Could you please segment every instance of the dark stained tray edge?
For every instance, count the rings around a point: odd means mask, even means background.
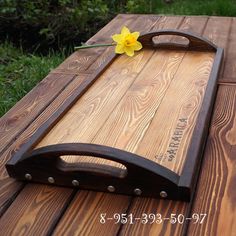
[[[219,75],[220,67],[223,57],[223,49],[219,48],[207,40],[201,37],[181,31],[171,30],[161,30],[163,31],[153,32],[140,36],[139,42],[140,40],[144,47],[150,47],[172,49],[184,49],[200,51],[215,51],[216,53],[209,80],[203,100],[201,110],[199,113],[191,141],[191,144],[188,150],[186,159],[181,176],[172,179],[176,179],[168,186],[164,189],[162,184],[160,189],[157,184],[154,191],[154,187],[149,186],[153,192],[147,190],[142,192],[142,196],[159,197],[169,199],[189,201],[193,195],[199,170],[205,142],[207,137],[209,124],[211,116],[210,116],[214,103],[214,99],[217,87],[217,79]],[[10,176],[22,180],[26,179],[24,175],[19,176],[14,166],[17,166],[22,160],[26,156],[32,151],[33,147],[39,143],[46,134],[74,104],[90,87],[99,77],[113,61],[118,56],[113,53],[110,57],[99,69],[77,88],[73,94],[67,99],[57,112],[56,112],[33,134],[29,142],[22,145],[19,150],[15,153],[10,161],[5,165]],[[153,42],[152,38],[159,35],[176,35],[185,37],[189,39],[189,43],[188,48],[175,44],[171,45],[170,43],[157,45]],[[169,174],[171,171],[164,167],[155,163],[162,171],[162,178],[167,179]],[[126,189],[126,191],[116,191],[116,193],[131,194],[131,192]],[[99,189],[95,186],[94,188],[90,186],[89,189],[95,190],[106,191],[106,189]],[[136,159],[138,160],[147,159],[140,157]],[[141,183],[140,184],[144,189],[145,187]],[[136,154],[128,153],[132,156]],[[176,173],[172,172],[175,177]],[[40,181],[44,183],[48,181]],[[149,161],[151,163],[155,162]],[[163,195],[163,190],[165,190]]]

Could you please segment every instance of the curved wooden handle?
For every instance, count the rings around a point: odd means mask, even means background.
[[[212,43],[208,40],[204,38],[191,33],[186,32],[177,30],[160,30],[162,31],[151,32],[140,36],[139,40],[143,45],[145,47],[163,48],[168,49],[182,49],[184,48],[196,50],[211,51],[215,51],[217,50],[217,46]],[[161,35],[168,35],[179,36],[187,38],[189,40],[189,44],[188,45],[178,44],[173,42],[165,43],[154,43],[153,38]]]
[[[52,145],[36,149],[22,157],[18,162],[14,163],[9,162],[6,166],[10,176],[21,180],[25,180],[27,176],[31,176],[31,180],[36,182],[45,183],[52,182],[57,185],[67,186],[72,187],[75,180],[78,182],[80,187],[84,189],[103,191],[109,191],[114,188],[116,193],[127,194],[142,193],[143,196],[161,197],[160,193],[163,191],[168,192],[166,198],[170,199],[189,200],[189,193],[187,189],[180,189],[178,185],[179,177],[176,173],[154,162],[133,153],[128,152],[115,148],[101,145],[80,143],[68,143],[66,144],[60,144]],[[117,176],[109,175],[105,170],[104,174],[82,169],[83,167],[78,168],[76,166],[67,170],[60,168],[61,160],[60,156],[64,155],[93,156],[117,162],[123,165],[127,168],[127,175],[119,178]],[[95,166],[100,164],[94,164]]]
[[[60,156],[71,155],[77,155],[78,157],[83,156],[87,156],[98,157],[109,160],[117,162],[125,166],[128,170],[128,175],[134,176],[138,173],[149,172],[159,176],[161,176],[174,183],[178,180],[178,175],[170,170],[154,162],[133,153],[122,150],[115,148],[102,145],[83,143],[66,143],[64,144],[59,144],[42,147],[34,150],[26,155],[24,155],[20,161],[21,163],[32,162],[32,163],[39,162],[47,162],[47,164],[53,164],[56,168],[56,163]],[[81,171],[83,167],[77,169]],[[75,167],[72,171],[77,171]],[[99,165],[98,163],[94,165]]]

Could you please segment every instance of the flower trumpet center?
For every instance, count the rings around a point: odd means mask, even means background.
[[[127,35],[125,38],[124,43],[125,46],[130,47],[128,46],[133,46],[136,42],[137,41],[136,38],[131,35]]]

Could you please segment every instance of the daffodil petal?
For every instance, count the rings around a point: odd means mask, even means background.
[[[134,32],[130,34],[137,40],[140,35],[140,33],[138,32]]]
[[[134,55],[134,51],[137,51],[141,49],[142,48],[142,44],[139,42],[137,40],[140,35],[140,33],[138,32],[133,32],[132,34],[128,28],[124,26],[121,30],[121,33],[119,34],[114,34],[112,37],[113,41],[117,43],[115,50],[116,53],[119,54],[125,53],[129,56],[133,56]]]
[[[137,41],[133,47],[134,50],[137,51],[141,49],[142,49],[142,44],[141,43]]]
[[[112,36],[112,38],[115,42],[120,43],[121,42],[123,38],[121,34],[116,34]]]
[[[125,26],[124,26],[121,31],[121,35],[125,35],[123,36],[130,34],[130,33],[129,29]]]
[[[127,55],[131,57],[134,55],[134,50],[130,47],[125,47],[124,50]]]
[[[125,51],[124,50],[124,46],[120,44],[117,44],[115,49],[115,53],[120,54],[124,53]]]

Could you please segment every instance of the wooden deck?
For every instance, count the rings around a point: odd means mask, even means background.
[[[44,80],[21,100],[4,116],[0,120],[0,235],[110,235],[207,235],[236,235],[236,226],[233,222],[236,216],[235,202],[236,198],[235,184],[236,174],[235,170],[236,164],[236,60],[236,18],[224,17],[190,16],[186,17],[180,16],[129,15],[119,15],[87,42],[89,43],[103,43],[111,41],[111,35],[115,33],[124,25],[128,26],[131,30],[145,32],[163,29],[177,29],[186,30],[204,36],[217,45],[225,49],[225,56],[220,78],[218,91],[213,114],[209,136],[205,150],[203,163],[194,200],[190,203],[125,196],[64,188],[18,182],[8,177],[5,169],[5,165],[15,151],[24,143],[28,141],[33,133],[62,105],[66,97],[70,96],[76,88],[95,71],[99,69],[103,62],[108,60],[114,48],[98,48],[91,50],[82,50],[74,53],[57,68],[50,73]],[[106,213],[106,217],[111,217],[116,213],[120,214],[124,213],[131,214],[135,217],[140,217],[144,214],[159,214],[164,218],[169,218],[172,214],[181,215],[190,218],[195,214],[207,214],[202,224],[198,223],[194,224],[194,220],[186,220],[183,224],[179,223],[171,224],[169,220],[164,220],[160,223],[146,224],[138,221],[133,224],[115,224],[115,220],[107,220],[105,224],[100,223],[102,213]]]

